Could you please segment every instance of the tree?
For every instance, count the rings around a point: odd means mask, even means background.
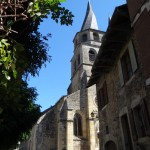
[[[31,1],[23,0],[25,1],[16,0],[12,0],[12,2],[14,1],[15,3],[10,4],[10,0],[7,1],[9,2],[1,2],[1,13],[0,20],[1,18],[0,29],[0,36],[1,34],[0,43],[0,66],[2,71],[1,74],[1,78],[0,85],[2,85],[6,86],[7,82],[11,77],[11,72],[14,78],[15,78],[17,74],[16,63],[16,58],[18,51],[23,50],[23,45],[21,48],[21,46],[17,41],[18,37],[24,34],[21,33],[25,33],[26,29],[28,29],[32,22],[33,24],[33,31],[31,35],[33,38],[33,34],[41,38],[41,34],[37,31],[39,23],[41,22],[43,18],[47,17],[48,14],[50,14],[52,19],[56,21],[57,23],[59,20],[62,25],[68,25],[72,24],[72,18],[73,16],[71,12],[63,7],[61,7],[61,5],[58,0],[45,0]],[[20,19],[22,22],[23,27],[19,26],[20,24]],[[41,43],[45,45],[45,44],[41,42]],[[15,2],[17,1],[18,3]],[[29,12],[31,13],[26,13]],[[19,25],[18,24],[19,21]]]
[[[25,1],[20,5],[19,3],[17,4],[21,6],[16,10],[16,13],[13,17],[13,12],[10,7],[10,3],[5,11],[6,13],[0,15],[8,15],[4,20],[1,16],[0,18],[3,25],[1,23],[0,38],[0,96],[0,149],[6,150],[10,148],[14,148],[17,144],[17,142],[25,139],[28,134],[30,130],[41,114],[39,105],[35,104],[37,93],[35,88],[29,88],[27,82],[26,77],[30,74],[34,76],[38,75],[40,68],[45,65],[47,61],[50,61],[51,56],[48,56],[48,46],[46,42],[48,40],[48,36],[43,36],[38,30],[39,23],[50,14],[51,18],[57,22],[60,22],[63,26],[63,24],[68,25],[72,24],[72,18],[73,16],[71,12],[63,7],[61,5],[60,1],[56,0],[55,1],[49,0],[40,0],[38,1]]]

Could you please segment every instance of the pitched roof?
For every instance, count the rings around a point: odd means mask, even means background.
[[[98,30],[98,27],[96,18],[94,13],[92,9],[92,7],[89,1],[88,2],[87,9],[85,18],[83,24],[81,28],[81,31],[88,29],[93,29]]]
[[[117,57],[122,49],[122,48],[129,39],[131,35],[131,25],[127,7],[126,3],[125,5],[123,5],[116,7],[110,22],[106,32],[102,40],[102,44],[100,48],[99,52],[95,61],[92,68],[92,75],[89,80],[87,86],[88,87],[93,86],[91,85],[96,84],[97,80],[105,73],[111,72],[110,71],[115,63]]]

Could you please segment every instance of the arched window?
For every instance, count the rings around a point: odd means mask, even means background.
[[[82,42],[88,41],[87,40],[87,34],[83,34],[82,37]]]
[[[94,40],[99,41],[99,37],[98,33],[93,33],[93,36]]]
[[[116,144],[112,141],[108,141],[105,145],[105,150],[117,150],[117,148]]]
[[[74,119],[74,135],[77,136],[82,136],[82,118],[80,114],[75,114]]]
[[[89,59],[90,61],[94,61],[96,57],[97,53],[94,49],[90,49],[89,54]]]

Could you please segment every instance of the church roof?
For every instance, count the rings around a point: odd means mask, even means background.
[[[98,30],[98,27],[96,18],[94,13],[92,9],[92,7],[89,1],[88,2],[87,9],[85,18],[82,26],[81,31],[88,29],[93,29]]]

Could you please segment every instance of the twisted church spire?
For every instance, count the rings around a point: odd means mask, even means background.
[[[82,26],[81,31],[88,29],[93,29],[98,30],[98,27],[96,18],[94,13],[92,9],[92,7],[90,3],[90,1],[88,1],[87,9],[85,18]]]

